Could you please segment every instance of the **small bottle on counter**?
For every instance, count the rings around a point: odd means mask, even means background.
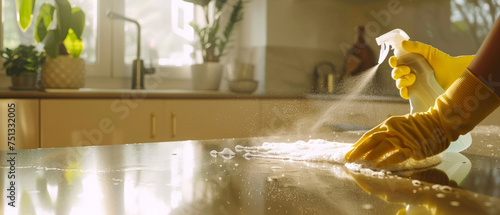
[[[325,61],[326,62],[321,62],[316,65],[314,69],[315,82],[313,91],[316,93],[333,93],[334,89],[335,89],[336,75],[335,67],[331,62]]]
[[[364,71],[376,65],[376,59],[373,50],[369,47],[364,38],[365,34],[364,26],[358,26],[358,31],[357,40],[353,47],[349,49],[346,53],[343,69],[343,78],[347,78],[353,76],[359,75]]]

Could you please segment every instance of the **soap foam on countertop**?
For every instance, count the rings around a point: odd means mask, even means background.
[[[350,170],[356,172],[369,173],[368,169],[377,169],[363,164],[351,163],[346,163],[345,158],[346,153],[350,151],[353,147],[353,144],[349,143],[332,142],[319,139],[312,139],[307,142],[303,141],[299,141],[290,143],[278,142],[266,142],[259,146],[243,146],[237,145],[234,149],[238,152],[245,152],[244,157],[248,159],[253,158],[264,158],[288,160],[299,161],[324,162],[343,164]],[[394,165],[384,167],[383,169],[389,171],[395,171],[424,168],[436,165],[441,162],[441,156],[434,156],[423,160],[418,161],[413,159],[409,159],[404,162]]]

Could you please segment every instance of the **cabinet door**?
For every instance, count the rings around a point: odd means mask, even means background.
[[[207,100],[199,99],[201,100],[166,100],[164,105],[168,110],[171,119],[167,128],[171,130],[165,132],[173,135],[171,140],[185,140],[229,138],[251,137],[258,135],[258,130],[260,123],[259,110],[260,110],[258,100],[247,99],[235,99],[227,100],[223,99]]]
[[[62,100],[52,99],[47,99],[41,100],[41,147],[48,147],[80,146],[85,145],[103,145],[133,143],[162,141],[161,135],[158,132],[159,127],[164,126],[166,122],[158,119],[167,117],[161,115],[166,113],[161,110],[161,102],[158,100],[146,100],[126,98],[120,99],[66,99]]]
[[[39,147],[39,99],[0,99],[0,118],[2,123],[0,125],[0,137],[2,137],[0,141],[0,150],[8,150],[12,149],[16,150],[23,149],[31,149]]]

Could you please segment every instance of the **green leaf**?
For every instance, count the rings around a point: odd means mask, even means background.
[[[67,38],[66,37],[71,24],[71,19],[72,13],[71,4],[66,0],[56,0],[55,8],[55,10],[56,8],[58,33],[59,33],[58,37],[61,39]]]
[[[20,29],[24,32],[29,28],[33,14],[34,7],[36,0],[16,0],[17,15],[17,19]]]
[[[65,40],[64,39],[64,44],[67,50],[74,58],[78,58],[81,53],[83,49],[83,44],[82,40],[78,38],[77,34],[72,30],[74,29],[69,29],[68,34]]]
[[[55,9],[52,5],[45,3],[40,7],[39,12],[35,25],[35,41],[38,43],[44,39],[49,27],[49,26],[53,19],[53,14]]]
[[[185,0],[183,1],[188,2],[198,5],[202,6],[206,6],[212,1],[210,0]]]
[[[59,55],[59,49],[60,39],[57,37],[60,35],[57,29],[51,29],[53,30],[49,30],[43,42],[44,44],[44,48],[46,52],[50,57],[55,58]]]
[[[70,27],[74,32],[77,38],[81,40],[81,36],[83,32],[85,25],[85,14],[80,7],[76,7],[72,9],[72,14]]]

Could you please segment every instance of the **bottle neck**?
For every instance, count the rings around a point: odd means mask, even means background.
[[[360,26],[359,25],[358,30],[357,42],[360,43],[364,44],[365,42],[364,36],[365,32],[364,26]]]

